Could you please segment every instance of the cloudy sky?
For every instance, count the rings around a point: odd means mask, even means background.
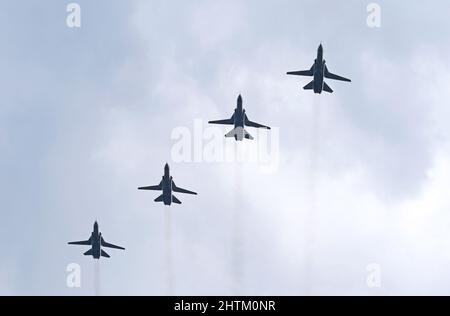
[[[68,1],[2,1],[0,13],[0,253],[0,295],[93,295],[97,276],[102,295],[301,295],[306,294],[341,295],[450,294],[450,201],[447,197],[450,184],[450,26],[447,1],[414,2],[403,0],[377,2],[381,8],[381,28],[367,27],[367,1],[208,0],[164,1],[77,0],[81,8],[81,28],[66,27]],[[206,121],[230,117],[240,92],[251,120],[274,127],[271,133],[249,130],[257,140],[234,145],[233,140],[219,139],[224,148],[255,152],[266,138],[271,139],[271,167],[262,161],[178,161],[173,156],[176,130],[187,130],[204,145],[191,151],[204,150]],[[352,79],[352,84],[328,81],[336,93],[317,96],[301,89],[311,79],[285,76],[286,71],[311,68],[319,42],[323,43],[329,70]],[[199,192],[197,197],[178,195],[184,205],[168,208],[153,202],[159,193],[137,191],[138,186],[159,184],[165,162],[169,162],[177,185]],[[88,249],[66,245],[68,241],[88,239],[96,219],[106,240],[127,247],[126,252],[107,250],[112,257],[95,264],[92,258],[81,255]],[[66,283],[68,264],[77,263],[81,269],[81,288],[69,288]],[[381,287],[368,287],[369,267],[377,267]],[[230,128],[217,127],[222,137]]]

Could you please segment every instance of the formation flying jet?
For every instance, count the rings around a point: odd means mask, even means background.
[[[99,231],[99,227],[96,221],[94,224],[94,229],[89,240],[85,241],[73,242],[69,242],[69,245],[80,245],[91,246],[91,249],[83,254],[86,256],[93,256],[94,259],[99,259],[102,257],[111,258],[105,251],[101,249],[103,247],[116,249],[125,250],[125,248],[121,247],[108,243],[103,239],[102,235]]]
[[[225,137],[234,137],[238,141],[242,141],[244,138],[252,140],[255,139],[245,130],[245,126],[260,128],[270,129],[270,127],[266,126],[250,121],[247,116],[246,112],[243,108],[243,102],[242,97],[240,94],[237,101],[237,107],[234,112],[233,116],[229,119],[213,121],[210,121],[209,124],[217,124],[230,125],[234,125],[234,129],[225,135]]]
[[[314,90],[314,93],[320,94],[324,91],[331,93],[333,93],[333,91],[327,84],[324,80],[324,78],[349,82],[351,82],[351,80],[331,73],[328,71],[325,60],[323,58],[323,48],[321,43],[318,49],[317,57],[313,65],[310,70],[302,71],[288,72],[287,75],[310,76],[314,77],[313,81],[304,87],[305,90]]]
[[[146,187],[140,187],[139,190],[145,190],[162,191],[162,195],[155,199],[155,202],[162,202],[166,205],[171,205],[172,203],[179,204],[183,203],[177,199],[173,194],[173,192],[182,193],[186,194],[197,195],[197,193],[187,190],[180,188],[176,186],[172,176],[170,176],[170,169],[168,164],[166,164],[164,170],[164,175],[159,185]]]

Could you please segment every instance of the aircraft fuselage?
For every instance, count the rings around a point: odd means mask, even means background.
[[[242,98],[243,97],[239,96],[237,104],[237,107],[234,112],[234,129],[233,131],[235,140],[238,141],[242,141],[244,138],[246,133],[244,128],[245,124],[245,118],[246,116],[245,111],[243,108],[243,103]]]
[[[101,234],[99,233],[98,226],[96,223],[94,226],[94,231],[93,231],[91,236],[92,248],[92,256],[96,259],[100,259],[101,255]]]
[[[242,127],[242,128],[244,127],[245,111],[244,109],[243,111],[242,99],[240,98],[238,99],[237,108],[235,109],[234,116],[234,126],[235,128]]]
[[[162,184],[163,202],[164,204],[170,206],[172,203],[172,178],[170,175],[170,170],[168,165],[166,165],[163,178],[162,179]]]
[[[317,57],[314,64],[314,69],[313,73],[314,77],[314,92],[318,94],[321,94],[323,90],[324,84],[325,63],[323,59],[323,49],[321,45],[318,50]]]

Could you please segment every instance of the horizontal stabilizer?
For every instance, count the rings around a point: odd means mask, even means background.
[[[103,250],[101,250],[101,256],[103,257],[110,258],[110,255],[108,254]]]
[[[224,136],[226,137],[236,137],[237,135],[237,131],[238,130],[234,129],[232,130],[228,133]]]
[[[327,85],[328,84],[324,82],[324,85],[323,90],[330,93],[333,93],[333,90]]]
[[[153,201],[157,202],[163,202],[163,200],[164,196],[162,195],[160,196]]]
[[[313,90],[314,88],[314,81],[311,81],[310,83],[306,85],[303,89],[306,90]]]
[[[253,140],[253,137],[242,127],[237,127],[225,135],[225,137],[231,137],[235,138],[236,141],[241,141],[245,138],[246,139]]]
[[[179,200],[173,195],[172,196],[172,202],[176,204],[181,204],[183,203]]]
[[[93,254],[93,250],[91,249],[84,253],[85,256],[91,256]]]
[[[254,139],[253,136],[244,129],[244,137],[247,139],[252,140]]]

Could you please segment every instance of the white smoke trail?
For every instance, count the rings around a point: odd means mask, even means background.
[[[95,296],[101,296],[101,290],[100,271],[100,260],[94,260],[94,290]]]
[[[173,273],[172,250],[172,238],[171,225],[172,227],[171,218],[171,211],[169,207],[165,207],[164,211],[165,215],[165,243],[166,241],[165,248],[165,269],[166,273],[165,277],[166,289],[166,296],[173,296]]]
[[[240,145],[245,145],[236,143],[235,144],[235,159],[234,170],[235,186],[234,184],[235,197],[234,206],[232,214],[232,264],[233,286],[233,295],[242,295],[243,279],[243,256],[242,221],[242,213],[244,210],[242,198],[242,185],[243,178],[242,171],[242,165],[241,161],[243,152]]]
[[[316,235],[317,203],[317,174],[319,162],[320,142],[320,121],[321,101],[320,96],[315,96],[313,104],[311,126],[311,153],[308,180],[309,184],[308,188],[309,200],[309,205],[306,211],[305,218],[305,262],[304,281],[305,295],[313,295],[314,277],[315,254],[316,240],[317,236]]]

